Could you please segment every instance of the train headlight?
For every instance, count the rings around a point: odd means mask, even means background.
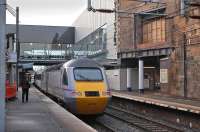
[[[102,96],[110,96],[111,94],[111,92],[109,91],[102,91]]]

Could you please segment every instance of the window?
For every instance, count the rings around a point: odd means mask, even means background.
[[[74,70],[74,74],[75,80],[82,81],[102,81],[103,79],[102,73],[100,69],[98,68],[75,68]]]
[[[200,35],[200,20],[196,22],[195,22],[188,26],[188,30],[187,28],[188,32],[187,33],[189,37],[197,36]]]
[[[189,16],[193,18],[199,18],[200,16],[200,7],[194,7],[196,6],[193,7],[192,5],[189,11]]]
[[[191,29],[191,36],[193,36],[197,35],[197,29],[193,29],[192,31]]]
[[[163,18],[155,18],[152,20],[148,20],[143,22],[143,43],[153,43],[165,41],[165,19]]]
[[[62,81],[64,85],[68,85],[68,80],[67,73],[64,69],[63,76],[63,80]]]

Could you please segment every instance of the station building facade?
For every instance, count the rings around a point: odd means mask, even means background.
[[[115,27],[114,25],[115,21],[115,17],[114,13],[110,13],[110,14],[95,12],[89,11],[88,12],[87,7],[75,21],[73,25],[75,28],[75,45],[78,46],[73,49],[79,49],[79,53],[86,51],[88,51],[88,53],[84,54],[84,53],[81,55],[98,55],[98,53],[102,53],[101,58],[113,59],[117,59],[117,51],[116,53],[117,47],[115,41],[115,33],[114,35]],[[114,0],[93,0],[92,2],[92,6],[97,9],[103,9],[101,8],[108,9],[114,9]],[[100,49],[102,51],[97,51]]]
[[[199,41],[200,29],[199,31],[200,23],[200,4],[198,0],[168,0],[158,1],[161,3],[140,2],[128,0],[116,0],[115,4],[117,12],[116,14],[117,44],[118,49],[117,53],[121,63],[121,69],[125,70],[119,75],[126,79],[121,80],[120,88],[126,88],[134,90],[142,89],[157,90],[166,94],[191,98],[200,98],[200,87],[199,82],[200,76],[199,72],[200,60],[200,52]]]
[[[110,88],[113,89],[120,90],[120,75],[119,62],[117,58],[117,51],[116,38],[115,13],[102,13],[90,11],[89,12],[86,8],[82,13],[75,21],[73,25],[75,28],[75,50],[79,50],[80,55],[91,57],[97,60],[103,65],[105,66],[106,70],[107,78],[109,82]],[[93,8],[98,9],[109,9],[111,10],[115,8],[115,1],[113,0],[92,0],[91,4]],[[87,51],[85,55],[84,51]]]

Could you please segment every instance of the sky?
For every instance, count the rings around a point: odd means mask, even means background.
[[[71,26],[72,24],[76,19],[82,12],[82,11],[86,9],[87,1],[88,0],[7,0],[7,4],[8,4],[15,9],[17,5],[18,7],[19,5],[19,18],[20,24],[31,25],[40,25],[59,26]],[[6,23],[9,24],[15,24],[16,18],[13,16],[7,11],[7,15],[6,16],[7,18]]]

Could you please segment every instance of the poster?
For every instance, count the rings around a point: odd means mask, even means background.
[[[168,69],[160,69],[160,83],[168,83]]]

